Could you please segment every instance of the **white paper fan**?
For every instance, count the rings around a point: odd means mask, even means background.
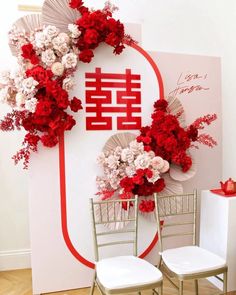
[[[70,0],[45,0],[45,1],[42,8],[42,24],[45,25],[52,25],[57,27],[62,32],[67,32],[68,30],[68,24],[76,23],[74,22],[82,15],[76,10],[72,9],[69,5]]]
[[[118,133],[114,135],[111,136],[107,141],[104,147],[103,148],[103,152],[108,152],[115,149],[118,146],[122,146],[120,147],[124,148],[128,147],[129,143],[134,140],[135,140],[137,136],[134,134],[127,132],[123,132],[125,133]]]
[[[168,108],[167,108],[172,115],[178,116],[178,121],[179,121],[181,126],[184,127],[186,127],[185,116],[184,109],[182,104],[178,98],[174,97],[169,97],[166,99],[168,102]]]
[[[196,164],[192,157],[191,156],[192,160],[192,165],[190,169],[186,172],[183,172],[181,167],[173,164],[171,164],[169,173],[171,178],[178,181],[186,181],[190,179],[195,176],[197,170],[196,168]]]
[[[29,33],[37,29],[40,29],[42,26],[41,18],[41,14],[29,14],[18,19],[13,25],[15,27],[20,31],[24,31],[27,33]],[[9,44],[11,51],[14,56],[17,56],[17,49],[13,44]]]
[[[163,180],[164,179],[166,187],[165,185],[165,187],[162,191],[157,194],[161,196],[167,195],[178,194],[182,194],[183,192],[183,188],[182,184],[178,181],[174,180],[170,177],[168,173],[167,173],[163,175],[162,176]]]

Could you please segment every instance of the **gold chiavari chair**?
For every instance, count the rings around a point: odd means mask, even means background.
[[[148,262],[137,257],[137,238],[138,216],[138,202],[137,197],[133,199],[97,201],[90,199],[90,204],[92,216],[92,220],[95,255],[95,269],[94,280],[91,287],[90,294],[91,295],[93,294],[95,285],[97,286],[101,294],[114,294],[132,292],[140,292],[147,289],[153,290],[154,293],[162,295],[162,288],[163,282],[162,273],[154,266]],[[133,255],[128,256],[115,256],[113,257],[100,259],[99,255],[99,251],[102,247],[106,247],[116,245],[124,245],[129,244],[133,245]],[[129,223],[129,227],[120,227],[119,223]],[[122,204],[126,204],[127,210],[121,210]],[[111,225],[109,230],[104,228],[103,224]],[[114,240],[114,235],[119,238]],[[130,234],[133,238],[129,238]]]
[[[227,266],[226,261],[217,255],[196,245],[196,231],[197,209],[197,193],[195,190],[193,193],[177,195],[162,196],[154,195],[156,208],[157,226],[159,238],[160,252],[161,257],[160,266],[163,273],[172,284],[175,287],[179,290],[179,295],[183,295],[183,282],[186,280],[194,280],[196,294],[198,294],[198,279],[214,276],[218,279],[223,282],[223,294],[227,294]],[[171,238],[172,245],[176,236],[179,240],[180,237],[184,238],[184,236],[192,236],[192,245],[182,247],[172,248],[164,250],[163,243],[165,239]],[[173,278],[178,279],[178,286],[173,282]],[[218,275],[223,274],[223,279]]]

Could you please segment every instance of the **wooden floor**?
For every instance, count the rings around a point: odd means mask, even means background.
[[[0,295],[32,295],[31,272],[30,268],[25,270],[18,270],[12,271],[0,272]],[[215,288],[212,284],[205,280],[199,280],[199,294],[204,295],[216,294],[219,290]],[[85,295],[89,294],[89,288],[81,289],[51,293],[50,295]],[[167,295],[177,294],[177,290],[172,287],[168,281],[164,281],[164,294]],[[186,282],[184,285],[184,295],[194,295],[194,288],[192,282]],[[151,294],[151,292],[141,292],[147,295]],[[97,295],[99,294],[96,289],[94,294]],[[235,293],[229,293],[232,295],[236,295],[236,291]]]

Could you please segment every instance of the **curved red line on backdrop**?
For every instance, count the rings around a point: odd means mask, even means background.
[[[90,268],[94,268],[95,264],[82,256],[75,248],[70,238],[68,230],[67,221],[66,187],[66,179],[65,174],[66,176],[65,163],[65,154],[64,133],[59,139],[59,158],[60,180],[60,185],[61,207],[61,219],[62,231],[65,242],[68,248],[74,257],[86,266]],[[132,44],[131,47],[135,49],[145,57],[148,61],[152,67],[156,75],[158,81],[159,87],[159,91],[160,99],[164,99],[164,88],[162,78],[159,70],[156,64],[149,54],[139,46],[136,44]],[[139,255],[140,259],[146,257],[151,251],[154,247],[158,240],[158,235],[156,234],[148,247],[144,251],[144,252]]]

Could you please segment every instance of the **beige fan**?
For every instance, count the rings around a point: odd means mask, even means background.
[[[183,172],[181,167],[173,164],[173,165],[170,166],[170,172],[169,170],[170,177],[174,180],[181,181],[186,181],[190,179],[195,176],[196,172],[197,171],[195,162],[193,160],[191,168],[186,172]]]
[[[174,180],[170,177],[168,173],[166,173],[162,175],[163,180],[164,179],[166,187],[165,185],[165,187],[158,195],[162,196],[166,195],[179,194],[183,193],[183,188],[182,184],[178,181]]]
[[[75,23],[75,22],[81,15],[78,11],[71,8],[70,8],[69,4],[70,0],[45,0],[45,1],[42,8],[42,21],[43,25],[51,25],[55,26],[63,32],[67,32],[68,30],[68,24],[70,24]]]
[[[27,33],[29,33],[37,29],[40,29],[42,26],[41,18],[41,14],[29,14],[18,19],[13,25],[14,26],[20,31],[24,31]],[[14,56],[17,56],[17,48],[13,44],[9,44],[11,51]]]
[[[183,108],[182,104],[178,98],[174,97],[169,97],[165,99],[168,101],[168,109],[171,114],[176,116],[177,115],[181,126],[184,127],[186,127],[185,118],[184,108]]]
[[[103,148],[103,152],[108,152],[115,149],[118,145],[119,146],[123,148],[124,148],[128,147],[129,143],[134,140],[135,140],[137,136],[134,134],[127,132],[123,132],[125,133],[118,133],[114,135],[111,136],[107,141],[104,147]]]

